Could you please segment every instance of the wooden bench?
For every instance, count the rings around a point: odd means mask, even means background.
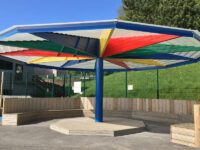
[[[200,147],[200,106],[199,104],[195,104],[194,107],[194,123],[189,123],[177,124],[171,125],[171,142],[178,144],[180,144],[193,147]]]
[[[80,109],[71,109],[67,110],[49,110],[45,111],[31,112],[13,113],[5,114],[2,115],[2,125],[21,125],[26,124],[37,121],[48,120],[52,119],[61,118],[82,117],[83,115],[83,111]]]

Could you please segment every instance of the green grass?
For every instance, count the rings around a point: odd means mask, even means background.
[[[183,99],[194,100],[192,99],[199,100],[200,98],[200,63],[195,63],[197,64],[188,65],[169,69],[165,69],[159,70],[159,88],[160,98],[165,99]],[[135,71],[128,72],[128,84],[132,84],[134,87],[134,91],[128,91],[128,97],[133,98],[157,98],[156,70],[151,71],[145,71],[133,72]],[[104,76],[104,97],[125,97],[125,72],[118,72],[110,75]],[[86,96],[95,96],[95,81],[86,81]]]

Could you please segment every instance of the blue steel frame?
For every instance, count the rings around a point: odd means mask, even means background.
[[[194,63],[198,63],[200,60],[200,58],[196,58],[198,59],[189,60],[189,61],[180,62],[178,63],[165,66],[160,66],[154,67],[156,66],[150,67],[137,68],[131,69],[104,69],[104,71],[117,72],[132,71],[143,71],[150,70],[161,69],[165,69],[170,68],[177,67],[185,65],[193,64]],[[28,64],[24,63],[25,65],[34,67],[45,68],[51,69],[64,70],[80,71],[93,71],[91,72],[95,71],[94,69],[90,69],[78,68],[64,68],[58,67],[48,66],[37,64]],[[2,55],[1,57],[3,57]]]
[[[103,58],[98,57],[97,59],[96,57],[96,97],[95,112],[95,121],[98,122],[103,122],[103,78],[104,74],[103,73]]]
[[[173,35],[189,37],[193,37],[198,40],[200,39],[200,35],[194,30],[185,29],[181,28],[175,28],[171,27],[148,24],[134,22],[124,21],[113,19],[115,20],[90,21],[86,22],[81,22],[77,23],[73,22],[69,23],[46,24],[36,25],[22,25],[14,26],[5,30],[1,32],[0,33],[0,39],[3,39],[17,33],[27,33],[46,32],[66,31],[83,30],[106,29],[112,29],[116,28],[120,29],[133,30],[140,31],[157,33],[164,34],[169,34]]]

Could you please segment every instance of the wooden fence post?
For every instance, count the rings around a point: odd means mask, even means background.
[[[194,123],[195,137],[195,145],[198,147],[200,147],[200,105],[196,104],[194,106]]]
[[[1,79],[0,92],[0,107],[4,106],[3,105],[3,92],[4,78],[4,72],[2,72],[1,75]]]

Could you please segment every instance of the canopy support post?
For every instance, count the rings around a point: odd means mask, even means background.
[[[104,77],[103,72],[103,58],[96,58],[96,98],[95,113],[95,121],[98,122],[103,122],[103,75]]]

